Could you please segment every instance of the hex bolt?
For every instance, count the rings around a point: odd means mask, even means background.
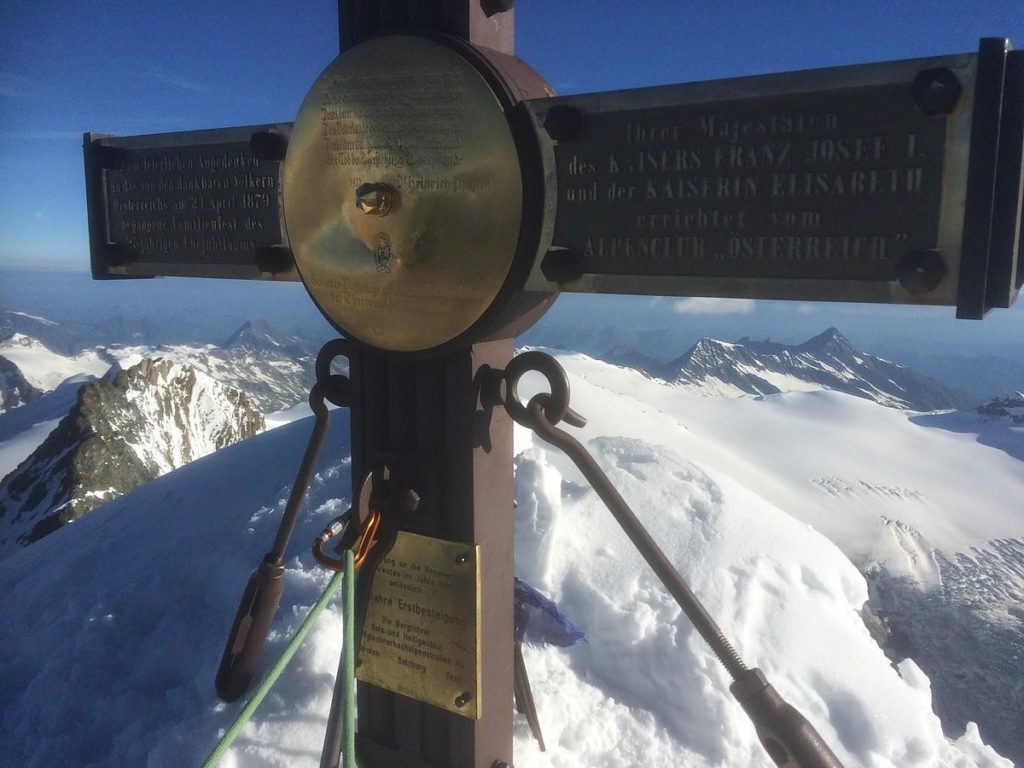
[[[364,213],[370,215],[387,216],[398,203],[398,191],[389,185],[381,183],[363,183],[355,190],[355,204]]]
[[[463,692],[455,698],[454,703],[456,707],[461,708],[465,707],[471,699],[471,695],[467,692]]]
[[[288,147],[288,137],[276,131],[267,130],[255,132],[250,136],[250,151],[257,160],[266,161],[284,161]]]
[[[469,561],[469,557],[465,554],[458,554],[454,559],[455,565],[461,565],[465,564]]]
[[[563,142],[571,141],[579,137],[582,132],[584,121],[583,113],[577,108],[567,105],[556,105],[550,108],[544,120],[543,127],[550,137],[556,141]]]
[[[959,100],[962,93],[962,87],[956,75],[948,68],[941,67],[921,70],[911,85],[910,93],[915,103],[924,115],[946,115],[951,113]]]
[[[541,272],[547,280],[561,284],[580,278],[583,274],[580,256],[575,250],[562,248],[552,248],[545,253],[541,263]]]
[[[405,489],[402,493],[400,503],[403,510],[407,512],[415,512],[419,507],[421,500],[420,496],[414,489]]]
[[[907,253],[900,262],[897,268],[897,277],[901,285],[907,292],[915,294],[926,293],[935,289],[945,276],[947,269],[945,261],[939,251],[932,249],[919,249]]]
[[[513,9],[515,4],[515,0],[480,0],[480,6],[487,17],[500,13],[506,12]]]
[[[94,149],[95,155],[101,168],[109,170],[120,170],[126,165],[128,158],[128,152],[123,148],[100,144],[95,144]]]
[[[131,244],[116,242],[107,244],[107,262],[109,266],[117,267],[124,266],[137,259],[138,254],[136,250]]]
[[[254,261],[257,267],[262,273],[279,274],[294,268],[294,257],[289,247],[280,244],[271,246],[260,247],[256,249]]]

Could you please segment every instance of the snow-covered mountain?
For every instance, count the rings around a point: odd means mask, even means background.
[[[61,355],[72,356],[85,347],[77,333],[66,326],[44,317],[13,310],[0,310],[0,346],[8,339],[16,334],[34,339],[49,349]]]
[[[264,419],[245,393],[226,387],[194,368],[169,361],[146,359],[126,370],[79,386],[74,405],[29,457],[0,482],[0,553],[28,544],[79,518],[98,506],[158,476],[263,430]]]
[[[0,355],[0,413],[25,404],[41,396],[43,393],[26,380],[17,365]]]
[[[887,406],[920,411],[928,411],[955,407],[954,398],[941,384],[911,369],[859,351],[835,328],[830,329],[799,345],[788,345],[745,338],[733,343],[704,338],[680,357],[659,368],[648,364],[640,366],[646,372],[690,391],[713,395],[735,397],[745,394],[768,395],[792,391],[830,390],[856,395]],[[628,359],[621,349],[609,361],[629,365]]]
[[[192,366],[221,383],[247,393],[257,409],[266,414],[287,409],[306,400],[315,377],[314,364],[316,351],[307,340],[278,333],[262,322],[246,322],[221,345],[121,346],[108,347],[105,351],[109,357],[126,365],[143,358],[163,358]]]
[[[573,406],[590,420],[577,432],[748,661],[761,667],[784,696],[810,719],[849,767],[1009,766],[981,738],[1009,751],[1020,748],[1011,724],[1024,712],[1009,637],[1021,635],[1019,578],[1024,450],[1015,428],[967,414],[912,414],[835,392],[796,392],[759,398],[707,398],[582,355],[561,354],[571,379]],[[152,768],[199,764],[242,705],[216,702],[212,680],[243,584],[272,539],[311,426],[307,420],[258,435],[147,484],[0,563],[0,681],[6,708],[0,722],[6,757],[18,765],[146,765]],[[529,648],[526,659],[549,751],[540,753],[524,721],[516,720],[515,765],[528,767],[770,766],[748,722],[728,692],[728,678],[566,458],[517,427],[517,573],[555,599],[588,634],[588,642],[573,648]],[[316,766],[329,706],[342,623],[336,610],[325,615],[225,760],[236,767]],[[312,560],[308,545],[326,522],[346,508],[351,480],[346,419],[335,419],[287,560],[286,591],[260,665],[267,670],[329,578]],[[952,679],[970,654],[987,679],[968,671],[957,690],[912,659],[889,660],[866,629],[860,612],[871,594],[863,573],[873,567],[922,597],[914,604],[898,598],[888,619],[894,637],[904,632],[904,652],[920,652],[919,628],[930,625],[930,642],[942,645]],[[961,720],[941,721],[932,711],[944,697],[961,697]],[[983,708],[987,698],[1003,707],[1005,723]]]
[[[100,349],[92,348],[69,354],[55,351],[38,339],[19,332],[13,334],[0,342],[0,356],[14,364],[26,381],[41,392],[48,392],[55,389],[66,379],[74,376],[87,375],[98,377],[107,372],[114,361]]]
[[[977,413],[986,418],[994,420],[1005,420],[1017,425],[1024,425],[1024,393],[1019,391],[997,397],[976,408]]]
[[[316,344],[310,340],[278,332],[263,321],[246,322],[221,344],[182,344],[157,346],[127,342],[94,346],[84,342],[86,331],[76,332],[44,318],[9,311],[0,313],[0,358],[8,362],[0,372],[0,414],[4,409],[4,371],[9,371],[40,392],[50,392],[68,377],[83,375],[101,377],[114,364],[127,368],[145,358],[163,358],[194,367],[222,383],[247,392],[262,412],[267,413],[286,409],[305,400],[313,381]],[[123,339],[130,339],[134,334],[126,334]],[[12,397],[9,408],[16,405]]]

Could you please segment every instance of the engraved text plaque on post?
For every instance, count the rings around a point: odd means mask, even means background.
[[[364,629],[357,672],[358,679],[471,718],[479,718],[482,714],[479,686],[480,666],[479,550],[475,545],[450,542],[400,531],[396,544],[376,572]]]

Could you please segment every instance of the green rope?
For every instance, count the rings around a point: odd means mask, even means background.
[[[344,628],[343,652],[344,656],[344,710],[343,733],[343,768],[356,768],[355,751],[355,722],[356,700],[355,669],[355,594],[354,557],[351,549],[346,549],[344,555],[344,571],[345,583],[343,592]]]
[[[354,622],[350,620],[354,613],[354,600],[349,597],[352,587],[351,568],[352,558],[349,550],[345,557],[346,568],[332,577],[320,598],[312,608],[300,627],[287,646],[281,656],[267,674],[203,764],[201,768],[214,768],[233,743],[255,710],[270,691],[299,648],[315,622],[343,581],[347,582],[344,594],[344,612],[345,654],[351,654],[353,644],[350,639]],[[350,740],[354,744],[354,691],[351,700],[346,699],[346,736],[351,733],[351,738],[346,740],[346,768],[355,764],[347,762]],[[349,684],[354,690],[354,684]]]

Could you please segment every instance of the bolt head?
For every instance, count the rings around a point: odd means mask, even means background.
[[[911,95],[921,112],[927,115],[945,115],[951,113],[959,100],[962,93],[962,88],[959,81],[952,71],[947,68],[933,68],[920,71],[911,86]]]
[[[909,252],[904,256],[897,268],[897,277],[902,287],[910,293],[917,294],[930,292],[937,287],[945,276],[947,270],[945,262],[942,256],[937,250],[923,249]]]
[[[498,13],[506,12],[513,9],[515,4],[515,0],[481,0],[480,5],[486,16],[489,17]]]
[[[555,105],[548,111],[543,124],[544,129],[552,139],[561,142],[571,141],[579,137],[582,132],[584,123],[583,113],[577,108],[567,105]]]
[[[404,510],[408,512],[415,512],[419,507],[421,500],[420,496],[414,489],[407,489],[403,492],[401,504]]]
[[[467,705],[471,698],[471,694],[467,692],[463,692],[455,698],[454,703],[456,707],[461,708]]]
[[[552,249],[547,252],[541,262],[541,272],[547,280],[560,284],[577,279],[583,275],[579,254],[571,249]]]
[[[259,131],[250,135],[250,151],[255,159],[266,161],[283,161],[286,155],[288,146],[288,137],[275,131]]]
[[[387,184],[371,183],[363,183],[355,190],[355,204],[364,213],[368,215],[385,216],[389,214],[397,201],[397,192]]]

